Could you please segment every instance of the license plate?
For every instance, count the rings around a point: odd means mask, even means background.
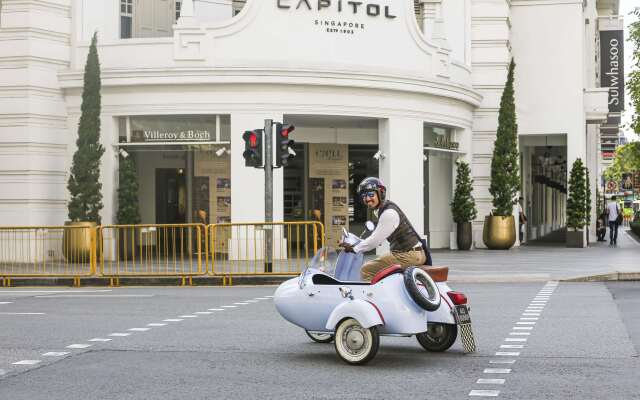
[[[461,325],[464,324],[471,324],[471,320],[468,307],[467,305],[456,305],[455,307],[455,311],[454,316],[455,314],[457,324]]]

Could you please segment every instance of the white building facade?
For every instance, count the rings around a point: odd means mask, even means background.
[[[476,246],[482,247],[482,220],[491,210],[489,187],[491,154],[497,126],[498,108],[510,58],[516,61],[515,87],[522,167],[522,192],[529,221],[527,237],[539,238],[563,226],[567,168],[577,157],[587,161],[594,183],[599,170],[599,124],[607,119],[607,89],[598,88],[598,28],[617,14],[617,0],[376,0],[360,2],[341,0],[2,0],[0,11],[0,193],[0,225],[61,225],[67,218],[67,181],[77,134],[85,63],[92,34],[97,31],[102,83],[101,141],[106,150],[102,160],[103,224],[116,223],[119,150],[134,157],[138,171],[140,209],[144,223],[180,223],[200,221],[204,213],[208,222],[251,222],[264,220],[264,171],[243,165],[243,131],[262,127],[265,119],[295,124],[296,157],[287,168],[274,170],[274,220],[321,220],[330,236],[343,227],[357,231],[369,216],[355,196],[355,187],[364,176],[379,175],[388,186],[388,197],[397,202],[434,249],[456,247],[450,207],[455,179],[455,161],[461,158],[472,164],[479,218],[474,224]]]

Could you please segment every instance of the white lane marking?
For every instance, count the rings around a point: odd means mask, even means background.
[[[271,295],[269,296],[264,296],[264,297],[268,298],[272,298],[275,296]]]
[[[524,327],[518,326],[511,328],[514,330],[533,330],[533,327],[527,326]]]
[[[0,315],[46,315],[46,313],[30,312],[0,312]]]
[[[64,294],[55,294],[51,295],[46,295],[34,296],[37,298],[140,298],[153,297],[156,295],[138,295],[134,294],[124,295],[126,294],[120,295],[86,295]]]
[[[530,332],[510,332],[509,335],[517,335],[515,336],[519,335],[526,336],[530,335]]]
[[[83,349],[93,346],[89,344],[71,344],[73,345],[66,346],[66,348],[73,349]]]
[[[178,317],[182,318],[196,318],[199,316],[195,315],[182,315]]]
[[[118,337],[125,337],[131,335],[131,333],[112,333],[107,336]]]
[[[539,318],[540,314],[541,313],[536,312],[534,313],[530,312],[528,313],[524,313],[521,315],[528,316],[538,316]]]
[[[247,305],[250,303],[238,302],[233,304],[237,305]]]
[[[505,383],[505,379],[491,379],[479,378],[476,383],[479,384],[494,384],[501,385]]]
[[[520,320],[526,321],[528,320],[533,321],[537,321],[540,319],[537,317],[521,317]]]
[[[93,338],[88,341],[90,342],[107,342],[112,340],[113,339],[103,338]]]
[[[260,301],[256,300],[246,300],[243,302],[250,303],[256,303]]]
[[[257,300],[268,300],[268,298],[264,297],[260,297],[262,298],[254,298]]]
[[[0,302],[0,305],[12,304],[12,302]]]
[[[222,306],[220,307],[227,308],[237,308],[237,306]]]
[[[207,310],[211,311],[224,311],[224,309],[220,308],[211,308]]]
[[[519,356],[520,354],[520,352],[496,352],[495,355],[498,356]]]
[[[33,365],[37,364],[41,362],[41,360],[22,360],[17,362],[11,363],[14,365]]]
[[[59,357],[64,356],[71,353],[68,352],[48,352],[41,355],[44,357]]]
[[[509,342],[525,342],[529,339],[525,338],[505,338],[504,341]]]
[[[500,345],[500,348],[503,349],[523,349],[524,347],[524,345]]]
[[[488,368],[484,369],[483,373],[488,374],[507,374],[511,373],[511,369],[505,368]]]
[[[165,326],[168,324],[160,323],[151,323],[147,324],[147,326],[154,327],[160,327]]]
[[[213,313],[209,311],[205,311],[207,312],[196,312],[193,314],[202,315],[209,315]]]
[[[167,319],[163,320],[163,322],[179,322],[184,320],[182,319]]]
[[[505,360],[490,360],[489,363],[492,364],[513,364],[517,361],[513,359],[507,359]]]
[[[148,331],[152,328],[131,328],[127,330],[130,330],[128,331],[139,332],[143,332]]]
[[[537,323],[533,321],[519,321],[517,322],[516,323],[516,324],[521,325],[534,325]]]
[[[9,295],[15,293],[95,293],[110,292],[113,290],[107,290],[0,290],[0,295],[7,294]]]
[[[469,394],[469,396],[483,397],[498,397],[500,392],[501,391],[495,390],[471,390]]]

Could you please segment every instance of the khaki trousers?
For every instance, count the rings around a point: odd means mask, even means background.
[[[390,253],[384,254],[371,261],[365,263],[361,269],[361,280],[370,282],[377,272],[392,265],[400,265],[403,269],[409,266],[415,266],[424,265],[426,261],[426,257],[424,251],[421,249],[416,249],[406,252],[401,252],[393,251]]]

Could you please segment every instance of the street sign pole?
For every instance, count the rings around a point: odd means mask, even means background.
[[[265,229],[263,230],[265,237],[265,259],[264,272],[272,272],[273,227],[271,224],[273,221],[272,209],[273,211],[273,166],[272,157],[273,153],[272,148],[272,136],[273,120],[269,119],[266,119],[264,129],[264,143],[265,155],[264,159],[265,181]]]

